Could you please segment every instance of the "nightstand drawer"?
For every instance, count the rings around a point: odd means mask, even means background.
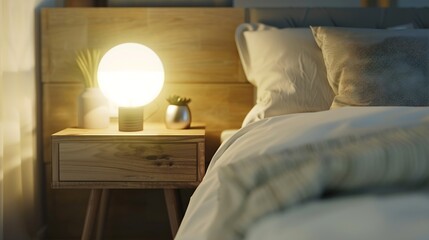
[[[62,181],[128,181],[155,181],[159,182],[166,181],[174,182],[179,181],[197,181],[197,166],[198,148],[197,143],[192,142],[182,143],[124,142],[112,142],[61,142],[58,146],[58,156],[59,180]]]

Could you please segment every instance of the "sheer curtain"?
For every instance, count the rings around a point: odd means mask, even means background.
[[[0,214],[1,220],[0,239],[41,239],[43,232],[42,175],[43,161],[37,157],[37,143],[36,76],[36,10],[47,1],[39,0],[0,0],[0,161],[0,173],[1,205]]]

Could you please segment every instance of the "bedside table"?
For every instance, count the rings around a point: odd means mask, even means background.
[[[52,188],[92,189],[90,196],[82,235],[82,239],[90,239],[95,223],[97,223],[97,238],[101,238],[109,189],[150,188],[163,188],[172,234],[174,238],[181,220],[181,213],[179,209],[177,188],[196,188],[201,181],[205,173],[205,128],[202,124],[192,125],[191,129],[177,130],[166,129],[163,123],[145,123],[143,131],[133,132],[119,132],[116,123],[105,129],[91,129],[69,128],[63,130],[52,135]]]

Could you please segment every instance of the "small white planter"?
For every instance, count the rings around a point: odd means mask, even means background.
[[[87,88],[78,96],[78,127],[83,128],[91,128],[95,129],[106,128],[109,126],[109,104],[107,99],[102,93],[99,88]]]
[[[167,128],[170,129],[185,129],[190,127],[191,121],[191,113],[189,108],[188,105],[169,105],[167,108],[165,118],[165,123]]]

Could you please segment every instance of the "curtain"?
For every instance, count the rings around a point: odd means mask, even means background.
[[[46,1],[40,0],[0,0],[0,161],[0,186],[1,194],[0,199],[1,205],[0,214],[1,220],[0,239],[42,239],[44,230],[43,219],[43,208],[42,199],[43,191],[42,186],[43,160],[38,156],[37,143],[37,129],[36,56],[36,29],[37,10],[43,5],[55,5],[55,0]]]

